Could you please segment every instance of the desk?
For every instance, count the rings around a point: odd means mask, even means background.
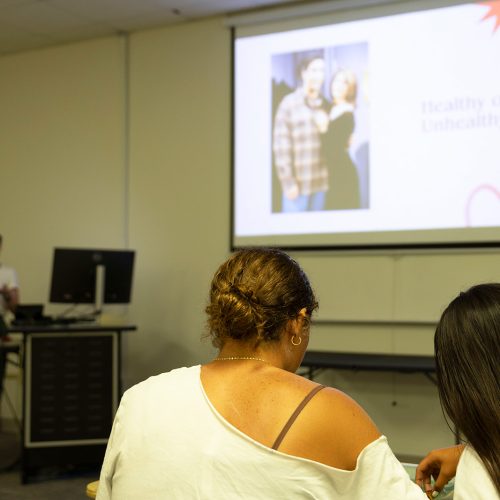
[[[420,373],[427,377],[434,385],[438,385],[435,376],[436,368],[434,356],[418,356],[353,353],[318,351],[306,351],[301,367],[306,369],[306,374],[309,379],[313,380],[315,375],[323,369],[336,369],[360,371],[379,371],[405,373]],[[455,427],[454,431],[456,444],[460,443],[460,437],[457,429]]]
[[[419,356],[397,355],[353,353],[314,351],[306,351],[301,367],[307,368],[307,376],[312,380],[317,372],[322,369],[337,369],[361,371],[384,371],[406,373],[421,373],[436,385],[436,380],[434,376],[436,369],[434,356]]]
[[[104,326],[84,323],[65,325],[36,325],[16,326],[9,329],[11,333],[21,333],[23,337],[23,401],[21,482],[26,483],[34,471],[43,466],[64,466],[69,464],[74,466],[95,465],[102,463],[107,442],[121,393],[120,367],[121,349],[121,336],[123,332],[135,330],[136,326],[128,325]]]

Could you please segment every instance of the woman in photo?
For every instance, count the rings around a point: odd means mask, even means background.
[[[329,188],[325,205],[326,210],[360,209],[360,190],[357,170],[349,154],[351,139],[355,126],[354,111],[357,94],[357,83],[355,74],[349,69],[341,69],[333,75],[330,87],[332,99],[332,107],[329,114],[329,119],[321,138],[322,153],[329,172]]]

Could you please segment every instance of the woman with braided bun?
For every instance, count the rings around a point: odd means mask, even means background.
[[[318,305],[307,276],[296,262],[282,251],[270,249],[250,249],[237,252],[221,265],[213,278],[207,308],[209,336],[219,353],[209,364],[178,369],[149,379],[128,390],[123,397],[116,416],[101,474],[98,499],[271,499],[427,499],[426,495],[413,483],[370,418],[357,403],[341,392],[296,375],[308,344],[310,320]]]

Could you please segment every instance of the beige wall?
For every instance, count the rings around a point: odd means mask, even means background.
[[[125,386],[151,375],[174,367],[205,361],[214,353],[209,345],[200,341],[204,321],[203,310],[211,276],[217,266],[229,254],[230,209],[230,34],[220,18],[134,34],[130,39],[129,66],[126,62],[126,43],[120,36],[0,58],[0,166],[3,181],[0,185],[0,230],[5,236],[4,260],[18,268],[24,302],[47,302],[52,248],[57,245],[116,247],[129,246],[138,252],[132,305],[127,312],[140,329],[125,336],[123,362]],[[474,282],[499,279],[500,257],[493,253],[349,255],[326,253],[294,254],[308,272],[321,300],[320,320],[435,321],[443,307],[458,290]],[[430,448],[452,443],[452,436],[442,418],[435,387],[421,375],[341,373],[324,372],[322,379],[348,392],[368,410],[399,453],[422,454]],[[313,328],[311,347],[321,349],[432,354],[432,326],[414,327],[323,324]]]
[[[130,244],[139,253],[132,311],[141,329],[138,334],[129,336],[126,352],[126,365],[133,367],[128,374],[130,383],[150,374],[181,365],[195,363],[208,357],[209,347],[199,341],[203,327],[203,311],[210,278],[216,267],[229,254],[230,138],[230,36],[218,19],[133,35],[131,42],[131,65],[130,218]]]
[[[123,115],[124,92],[123,69],[123,45],[121,39],[113,38],[59,47],[0,58],[0,168],[2,181],[0,185],[0,232],[5,236],[2,260],[16,267],[22,286],[22,301],[27,302],[43,302],[47,300],[53,246],[97,245],[105,247],[124,246],[124,152]]]

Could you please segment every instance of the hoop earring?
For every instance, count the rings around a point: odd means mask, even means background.
[[[302,339],[299,335],[298,337],[299,341],[297,342],[298,343],[294,342],[295,335],[293,335],[291,339],[291,341],[292,345],[297,346],[301,345]]]

